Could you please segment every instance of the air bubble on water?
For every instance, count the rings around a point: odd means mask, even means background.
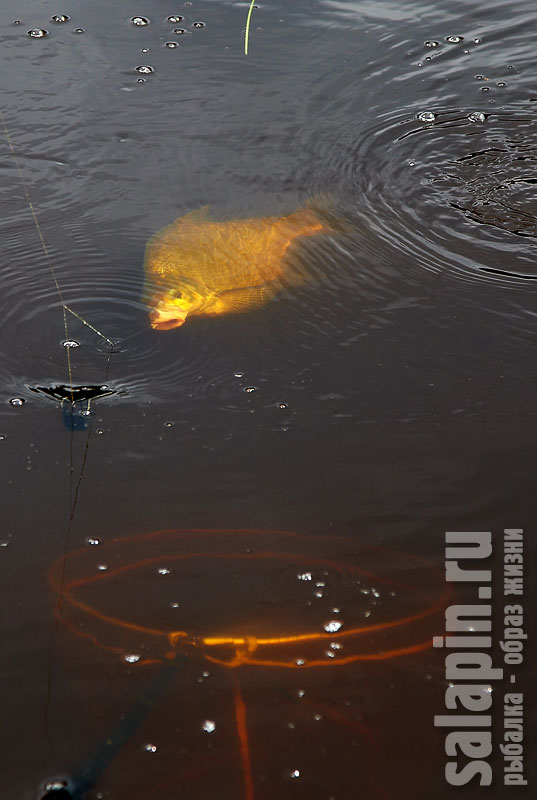
[[[288,728],[293,730],[294,728],[295,730],[296,726],[294,722],[288,722],[287,725]]]
[[[170,569],[165,567],[162,567],[157,569],[157,571],[159,575],[167,575],[171,573],[171,571]]]
[[[315,721],[319,721],[323,719],[323,718],[322,714],[318,713],[317,713],[313,715],[313,717]]]
[[[102,572],[107,570],[108,568],[109,567],[105,564],[99,564],[97,567],[98,571],[100,571]]]
[[[81,28],[76,28],[74,31],[75,34],[80,34],[85,33],[85,29]]]
[[[468,120],[472,122],[476,122],[480,123],[485,122],[486,118],[486,115],[482,112],[474,111],[467,115]]]
[[[172,16],[168,16],[167,21],[174,24],[181,22],[183,19],[183,17],[179,15],[170,15]]]
[[[205,720],[202,725],[202,730],[208,733],[210,733],[214,732],[216,728],[216,724],[214,721],[210,720]]]
[[[167,421],[169,422],[165,422],[165,427],[169,428],[173,427],[173,422]]]
[[[378,590],[372,587],[371,592],[375,598],[380,598],[380,594]]]
[[[22,24],[22,21],[20,20],[14,20],[12,24],[14,25],[18,25]]]
[[[323,625],[324,630],[329,633],[335,633],[341,629],[343,623],[338,620],[330,620]]]
[[[137,81],[137,83],[142,83],[146,82],[146,79],[142,78],[138,78]]]
[[[496,85],[499,87],[505,87],[506,85],[506,83],[504,82],[498,82]]]
[[[88,546],[97,546],[101,544],[101,540],[99,538],[93,537],[87,537],[85,541]]]
[[[176,48],[178,47],[178,43],[176,42],[170,41],[165,43],[165,47],[169,48],[170,49]]]
[[[305,664],[305,660],[302,658],[297,658],[295,664],[296,662],[297,666],[301,666]]]
[[[98,429],[97,431],[97,435],[104,435],[104,430],[102,429]]]
[[[235,372],[233,377],[240,378],[244,377],[245,372]]]
[[[322,590],[317,590],[314,592],[314,596],[318,598],[322,598],[324,595],[324,594]]]
[[[150,74],[154,72],[154,68],[152,66],[146,65],[141,65],[136,67],[136,71],[139,73],[144,74]]]
[[[479,38],[475,38],[474,41],[475,44],[479,44],[481,43],[481,39]]]
[[[63,780],[53,780],[45,783],[45,791],[50,792],[56,791],[60,791],[64,789],[67,789],[68,785],[67,781]]]
[[[80,411],[80,416],[87,417],[91,416],[91,411],[88,409],[84,409]]]
[[[22,406],[25,402],[25,398],[15,397],[9,400],[10,405],[17,407]]]
[[[169,604],[171,608],[175,609],[179,608],[180,605],[179,602],[170,602],[170,604]]]
[[[436,117],[435,113],[428,111],[424,111],[426,112],[422,112],[417,115],[417,119],[423,122],[429,123],[434,121]]]
[[[66,14],[55,14],[51,17],[51,21],[55,23],[60,24],[64,23],[70,20],[70,16]]]
[[[293,769],[288,772],[289,777],[293,779],[298,779],[300,776],[300,770],[296,769]]]
[[[301,689],[297,691],[297,696],[300,700],[305,694],[305,690]]]
[[[65,348],[76,348],[80,346],[79,342],[75,340],[66,340],[62,341],[62,346]]]
[[[155,753],[157,750],[157,746],[151,743],[146,743],[143,748],[146,752]]]
[[[364,617],[369,618],[371,616],[371,612],[370,610],[366,610],[364,613]]]
[[[177,28],[179,29],[174,29],[174,34],[178,35],[182,35],[186,33],[186,30],[181,28]]]
[[[199,29],[205,27],[205,23],[200,21],[197,21],[192,23],[192,27]]]
[[[149,52],[149,48],[141,48],[140,52],[145,54]]]
[[[428,40],[424,42],[425,46],[431,48],[435,48],[439,46],[439,42],[437,41],[432,40]]]
[[[203,671],[202,674],[203,677],[206,678],[210,677],[210,674],[212,674],[208,671]]]
[[[330,644],[330,648],[333,650],[340,650],[344,647],[343,646],[341,643],[337,642],[333,642],[331,643]]]
[[[287,409],[289,404],[282,402],[280,403],[279,404],[279,408],[282,409]]]
[[[256,387],[247,387],[243,390],[247,393],[251,393],[255,391],[256,391]]]
[[[338,607],[334,607],[331,609],[332,613],[336,613],[334,614],[340,613],[340,608]]]
[[[299,573],[297,574],[297,578],[298,580],[307,581],[311,581],[312,579],[312,573],[310,572],[302,572],[304,573]]]
[[[325,582],[321,581],[317,581],[315,585],[319,588],[325,587]]]
[[[451,35],[446,37],[446,41],[449,43],[458,43],[464,40],[464,37],[459,35]]]
[[[138,654],[128,654],[124,656],[124,660],[128,663],[137,663],[140,659],[140,655]]]
[[[335,658],[335,654],[332,650],[328,650],[324,652],[325,657],[331,658]]]
[[[47,36],[48,35],[48,31],[44,29],[40,29],[36,28],[28,31],[27,34],[30,38],[43,38]]]
[[[141,27],[146,26],[149,24],[150,20],[144,17],[138,16],[134,16],[136,17],[131,18],[131,22],[134,26]]]
[[[4,548],[8,547],[10,543],[9,540],[0,540],[0,548]]]
[[[481,92],[489,92],[490,90],[490,88],[488,87],[481,87]]]

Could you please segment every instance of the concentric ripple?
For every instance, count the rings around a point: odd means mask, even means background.
[[[452,274],[469,281],[489,280],[498,275],[526,282],[537,277],[535,262],[537,226],[537,202],[534,190],[534,165],[537,158],[537,138],[530,112],[478,114],[471,110],[441,111],[427,109],[412,119],[402,117],[381,128],[371,129],[363,136],[355,152],[354,189],[380,238],[410,257],[416,266],[429,271]]]

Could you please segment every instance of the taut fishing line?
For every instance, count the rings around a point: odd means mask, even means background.
[[[65,339],[64,346],[66,353],[68,380],[68,391],[62,396],[56,398],[52,390],[47,393],[55,399],[59,399],[63,411],[65,402],[70,403],[69,473],[69,511],[63,551],[63,565],[57,603],[57,615],[52,637],[48,668],[47,691],[45,706],[45,734],[51,748],[53,750],[48,734],[48,720],[52,683],[52,676],[56,641],[60,616],[63,614],[63,592],[70,539],[88,455],[91,426],[89,424],[80,471],[75,485],[74,476],[73,434],[76,428],[74,419],[75,403],[79,402],[80,390],[74,386],[68,318],[69,313],[110,345],[110,351],[107,358],[104,381],[108,380],[111,354],[119,343],[113,341],[69,306],[65,301],[60,282],[41,228],[12,138],[3,115],[0,109],[0,123],[3,129],[9,149],[14,161],[27,204],[49,269],[61,304]],[[87,407],[83,414],[89,418],[90,412],[91,397],[87,397]],[[146,330],[145,327],[125,338],[130,339]]]

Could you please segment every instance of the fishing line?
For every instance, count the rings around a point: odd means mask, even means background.
[[[0,110],[0,120],[5,134],[9,149],[14,160],[21,184],[23,188],[28,206],[49,268],[62,306],[63,319],[65,338],[67,342],[69,338],[66,308],[60,284],[49,253],[29,192],[6,122]],[[72,370],[70,348],[66,346],[67,363],[69,383],[72,398]]]
[[[75,408],[75,402],[69,328],[67,314],[71,314],[110,345],[110,352],[107,358],[105,376],[107,381],[110,364],[110,357],[116,345],[113,341],[66,304],[59,279],[43,234],[11,135],[3,115],[0,109],[0,120],[10,152],[13,158],[29,210],[62,307],[63,322],[70,400],[72,413]],[[75,426],[73,416],[71,416],[69,448],[69,514],[65,536],[63,554],[63,561],[57,605],[56,621],[52,635],[48,663],[47,687],[44,714],[45,737],[53,753],[54,748],[49,738],[49,715],[52,686],[52,680],[59,620],[63,613],[63,596],[71,532],[73,527],[82,482],[88,457],[91,425],[89,425],[85,445],[84,452],[76,486],[74,484],[74,455],[73,450]],[[86,415],[89,416],[91,399],[89,397]],[[62,398],[61,402],[62,410],[67,398]]]

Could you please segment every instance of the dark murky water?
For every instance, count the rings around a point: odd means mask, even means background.
[[[531,529],[536,516],[534,473],[537,202],[533,4],[526,2],[365,3],[349,0],[268,0],[253,12],[249,56],[242,53],[247,2],[35,3],[26,0],[0,12],[3,51],[2,112],[66,303],[117,344],[115,350],[70,314],[67,321],[74,385],[93,387],[92,414],[69,433],[56,388],[69,385],[61,304],[7,138],[2,134],[2,399],[0,423],[3,495],[4,724],[2,798],[41,799],[48,781],[65,780],[73,797],[140,800],[261,798],[453,797],[443,778],[443,743],[431,720],[442,708],[445,683],[439,653],[417,648],[442,627],[444,530]],[[224,218],[285,214],[318,195],[328,197],[343,225],[341,234],[303,241],[292,256],[315,280],[246,315],[193,320],[174,332],[151,331],[142,297],[144,243],[158,228],[207,203]],[[420,619],[354,638],[335,635],[362,626],[415,618]],[[244,637],[240,645],[209,643],[210,637]],[[251,650],[254,637],[288,640]],[[328,638],[305,643],[291,638],[313,631]],[[469,787],[456,795],[472,799],[480,789]],[[149,18],[150,25],[132,25],[135,14]],[[32,28],[45,28],[49,36],[30,38]],[[186,630],[183,645],[166,634]],[[504,797],[500,779],[488,796]],[[58,585],[65,593],[55,622]],[[64,23],[50,21],[59,12],[71,17]],[[363,660],[385,651],[394,658]]]

